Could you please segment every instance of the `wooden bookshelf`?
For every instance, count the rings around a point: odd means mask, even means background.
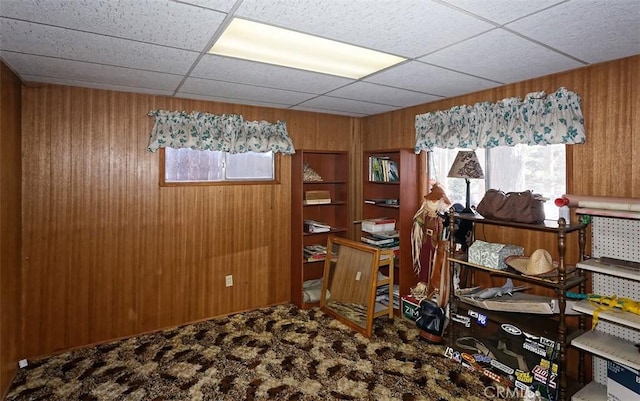
[[[345,151],[315,150],[297,150],[292,158],[291,223],[291,302],[303,309],[319,306],[319,302],[304,302],[303,283],[308,280],[321,279],[323,275],[324,260],[309,261],[304,257],[303,246],[320,244],[326,246],[329,235],[347,237],[349,223],[349,154]],[[305,204],[305,193],[312,191],[329,191],[330,202],[319,204]],[[312,220],[325,223],[330,226],[330,230],[326,232],[316,233],[305,232],[304,225],[304,220]],[[308,165],[321,177],[322,181],[305,180],[304,171],[304,165]]]
[[[362,219],[388,217],[396,220],[396,229],[399,233],[400,246],[394,266],[394,284],[399,285],[400,291],[400,296],[408,294],[411,287],[415,286],[418,280],[413,270],[410,241],[413,217],[419,206],[420,195],[418,191],[418,165],[419,159],[412,149],[387,149],[379,150],[365,151],[363,159],[363,197],[364,201]],[[395,170],[390,174],[383,172],[379,174],[372,171],[373,159],[388,161],[383,163],[391,167]]]

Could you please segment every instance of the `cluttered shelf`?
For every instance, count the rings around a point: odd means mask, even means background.
[[[508,221],[494,220],[485,218],[478,214],[464,213],[456,213],[454,217],[484,224],[526,229],[537,231],[552,232],[557,233],[561,227],[558,221],[554,220],[545,220],[541,223],[534,224],[528,223],[523,223]],[[585,225],[579,223],[577,224],[564,224],[564,231],[568,233],[576,231],[585,228]]]
[[[500,276],[510,278],[553,289],[568,289],[576,286],[586,281],[586,277],[579,276],[571,266],[565,266],[566,271],[571,273],[566,274],[564,285],[559,283],[557,278],[549,278],[524,275],[511,268],[501,270],[468,262],[465,254],[455,257],[450,257],[448,261],[472,267],[476,269],[488,272],[493,276]]]
[[[526,313],[508,312],[485,309],[463,302],[457,303],[458,315],[475,316],[479,313],[490,321],[502,324],[505,323],[511,324],[527,334],[554,339],[557,335],[559,326],[558,315],[552,315],[536,314],[534,319],[531,318],[532,314]],[[465,311],[460,314],[460,310]]]

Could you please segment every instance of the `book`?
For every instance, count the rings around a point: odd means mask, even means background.
[[[384,231],[373,233],[371,233],[371,236],[378,238],[399,238],[399,231],[395,230],[390,230],[392,231]]]
[[[327,251],[326,246],[318,244],[313,245],[308,245],[303,247],[303,252],[305,260],[310,261],[314,261],[325,260]]]
[[[395,230],[395,226],[396,220],[392,218],[379,218],[377,219],[367,219],[362,221],[361,230],[367,232],[372,233],[392,231]]]
[[[331,203],[331,199],[311,199],[309,200],[304,200],[303,203],[305,205],[314,205],[325,204],[329,204]]]
[[[311,233],[315,233],[330,232],[331,228],[328,224],[321,222],[313,220],[304,220],[304,228],[306,232]]]
[[[310,191],[305,191],[305,200],[331,199],[330,192],[327,190],[308,190]]]
[[[308,225],[312,225],[321,228],[330,228],[330,225],[323,222],[318,221],[309,219],[305,219],[304,222],[304,223]]]
[[[393,218],[383,217],[379,217],[381,218],[374,218],[366,219],[362,220],[362,223],[373,224],[377,225],[378,224],[386,224],[391,223],[395,224],[396,220]]]
[[[330,228],[326,227],[319,227],[311,225],[307,225],[305,228],[305,231],[309,233],[317,233],[330,232],[331,230]]]
[[[365,199],[363,203],[370,204],[393,205],[399,205],[399,200],[397,199],[388,199],[384,198],[382,199]]]
[[[395,240],[394,238],[379,238],[372,236],[362,236],[360,241],[367,243],[367,244],[376,245],[393,244]]]

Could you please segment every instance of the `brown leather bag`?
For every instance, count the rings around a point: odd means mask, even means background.
[[[476,210],[479,214],[488,219],[526,223],[539,223],[543,222],[545,218],[544,205],[544,200],[540,195],[534,194],[529,190],[521,192],[511,192],[505,193],[499,190],[489,189],[485,194],[483,198],[476,208]]]

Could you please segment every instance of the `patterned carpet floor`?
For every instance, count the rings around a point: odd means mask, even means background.
[[[377,318],[374,323],[374,333],[369,340],[316,309],[301,310],[291,305],[279,305],[96,346],[69,352],[38,361],[30,361],[29,366],[19,371],[7,397],[8,401],[29,400],[145,400],[206,400],[211,401],[234,400],[400,400],[404,401],[423,400],[485,400],[485,387],[490,384],[460,365],[443,357],[444,347],[430,344],[421,339],[415,324],[404,319]]]

